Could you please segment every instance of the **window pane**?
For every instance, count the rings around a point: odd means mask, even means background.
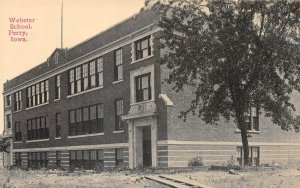
[[[104,113],[103,110],[104,112],[103,105],[103,104],[99,104],[101,105],[98,105],[98,118],[103,118],[104,117]]]
[[[97,150],[98,160],[103,160],[104,158],[104,154],[103,150]]]
[[[29,98],[31,95],[31,88],[29,88],[31,87],[27,88],[27,93]]]
[[[76,75],[75,76],[76,80],[77,80],[81,79],[81,67],[77,67],[76,69],[76,73],[75,71]]]
[[[90,119],[92,120],[96,119],[96,106],[91,106],[90,109]]]
[[[84,154],[83,159],[85,160],[89,160],[89,150],[84,150]]]
[[[44,119],[45,117],[45,124],[46,128],[49,127],[49,122],[50,124],[49,120],[49,116],[45,116]]]
[[[32,91],[32,95],[35,95],[35,86],[33,86],[31,87]]]
[[[82,116],[81,109],[77,109],[76,112],[76,122],[81,122],[82,118]]]
[[[48,91],[49,89],[49,81],[47,79],[45,82],[45,91]]]
[[[141,49],[143,49],[148,48],[149,45],[148,40],[147,38],[145,41],[144,39],[141,43]]]
[[[95,73],[95,61],[91,61],[93,62],[90,62],[90,75],[94,75]]]
[[[60,86],[60,75],[57,75],[56,78],[56,85],[57,87]]]
[[[118,148],[117,150],[116,148],[116,157],[118,160],[122,160],[123,158],[123,149],[122,148]]]
[[[95,87],[96,85],[96,77],[97,76],[93,75],[89,78],[91,79],[90,83],[91,81],[91,87]],[[102,84],[103,84],[103,83],[102,82]]]
[[[97,72],[102,72],[103,70],[103,58],[99,58],[98,60],[97,58]]]
[[[70,123],[75,123],[75,110],[73,110],[69,112],[70,119]]]
[[[88,78],[84,78],[83,82],[84,86],[83,85],[83,90],[87,90],[88,88]]]
[[[88,64],[84,64],[82,67],[83,71],[82,69],[83,73],[83,78],[88,77]]]
[[[252,112],[252,116],[255,117],[257,116],[257,108],[255,107],[251,107]]]
[[[119,65],[122,64],[122,50],[120,49],[121,50],[117,50],[115,53],[115,65]]]
[[[74,69],[73,69],[69,71],[69,78],[70,82],[73,82],[74,80]]]
[[[100,74],[99,72],[98,78],[99,76],[98,80],[99,78],[99,86],[103,86],[103,72],[101,72]]]
[[[83,158],[82,153],[82,151],[78,151],[76,152],[77,158],[77,160],[81,160]]]
[[[141,92],[143,92],[143,101],[149,100],[150,99],[149,94],[149,90],[147,89],[145,89]]]
[[[149,83],[148,85],[149,81],[149,76],[145,76],[143,77],[142,78],[142,89],[147,88],[149,87]]]
[[[120,65],[118,67],[118,80],[122,80],[123,78],[123,67],[124,66]]]
[[[83,121],[88,121],[89,119],[89,108],[85,107],[87,108],[83,108]]]
[[[70,158],[71,160],[75,160],[75,153],[76,155],[75,151],[70,151]]]
[[[90,152],[91,160],[97,160],[97,154],[96,150],[91,150]]]
[[[142,57],[147,57],[148,55],[148,49],[144,49],[142,52],[143,56],[142,54]]]
[[[77,92],[80,92],[81,90],[81,80],[77,80],[76,83],[77,88]]]

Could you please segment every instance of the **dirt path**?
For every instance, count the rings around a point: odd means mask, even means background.
[[[128,171],[114,172],[107,172],[95,173],[91,171],[81,171],[70,173],[63,171],[41,171],[43,170],[35,171],[7,170],[2,168],[0,171],[0,188],[10,188],[14,187],[19,188],[72,188],[76,187],[81,188],[92,188],[96,187],[107,188],[139,188],[143,187],[156,188],[167,187],[146,179],[143,177],[148,172],[135,172],[133,173]],[[300,170],[283,168],[256,168],[244,169],[238,172],[240,175],[232,175],[222,171],[209,171],[207,169],[189,170],[162,170],[151,172],[153,174],[159,174],[173,176],[179,179],[183,177],[217,188],[296,188],[300,188]]]

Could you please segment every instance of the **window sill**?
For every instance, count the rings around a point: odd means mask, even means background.
[[[124,79],[120,80],[119,80],[112,82],[112,84],[116,84],[124,81],[122,80]]]
[[[15,141],[14,144],[18,144],[23,142],[22,141]]]
[[[154,56],[152,53],[151,55],[144,58],[132,61],[131,64],[132,64],[145,60],[150,58]]]
[[[48,102],[45,103],[37,105],[30,107],[24,109],[27,110],[28,110],[39,107],[46,105],[48,105],[50,103]]]
[[[58,99],[54,99],[54,101],[59,101],[60,99],[59,97]]]
[[[119,130],[117,131],[113,131],[113,133],[123,133],[125,131],[123,130]]]
[[[254,134],[260,134],[260,131],[252,130],[248,130],[247,133]],[[239,133],[242,131],[238,129],[237,130],[236,128],[235,133]]]
[[[8,108],[12,106],[10,104],[9,106],[5,106],[5,108]]]
[[[102,88],[105,86],[100,86],[98,87],[97,87],[87,90],[77,93],[70,95],[67,96],[67,98],[69,98],[80,95],[86,93],[91,92]]]
[[[144,101],[140,102],[131,103],[130,106],[143,104],[151,102],[153,102],[155,101],[151,99],[151,100]]]
[[[103,133],[97,133],[95,134],[90,134],[82,135],[68,136],[68,138],[77,138],[86,137],[97,136],[101,136],[105,134]]]
[[[14,111],[14,113],[17,113],[23,110],[16,110],[18,111]]]
[[[53,139],[57,140],[61,139],[61,137],[56,137]]]
[[[51,139],[40,139],[38,140],[32,140],[26,141],[26,143],[37,142],[49,141]]]

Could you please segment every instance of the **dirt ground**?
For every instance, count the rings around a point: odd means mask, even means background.
[[[0,188],[16,187],[17,188],[57,188],[55,187],[68,188],[74,187],[83,188],[91,188],[95,187],[108,188],[141,188],[145,187],[154,188],[163,188],[167,186],[148,180],[143,177],[148,174],[152,175],[165,174],[179,178],[183,177],[217,188],[270,188],[300,188],[300,170],[287,168],[271,167],[262,167],[260,168],[244,168],[238,172],[238,175],[232,175],[224,171],[210,171],[206,168],[193,169],[175,169],[151,171],[123,171],[117,172],[113,171],[97,173],[90,171],[80,171],[71,173],[63,171],[43,170],[29,171],[0,169]]]

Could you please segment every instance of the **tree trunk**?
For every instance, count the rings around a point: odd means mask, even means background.
[[[247,129],[244,125],[241,129],[241,133],[242,143],[243,148],[244,162],[244,166],[248,166],[250,165],[249,160],[249,147],[247,133]]]
[[[247,133],[247,128],[245,124],[245,120],[244,113],[241,112],[244,110],[238,110],[240,111],[236,111],[236,115],[238,126],[241,131],[242,144],[243,148],[243,154],[244,162],[244,166],[249,166],[249,147]]]

